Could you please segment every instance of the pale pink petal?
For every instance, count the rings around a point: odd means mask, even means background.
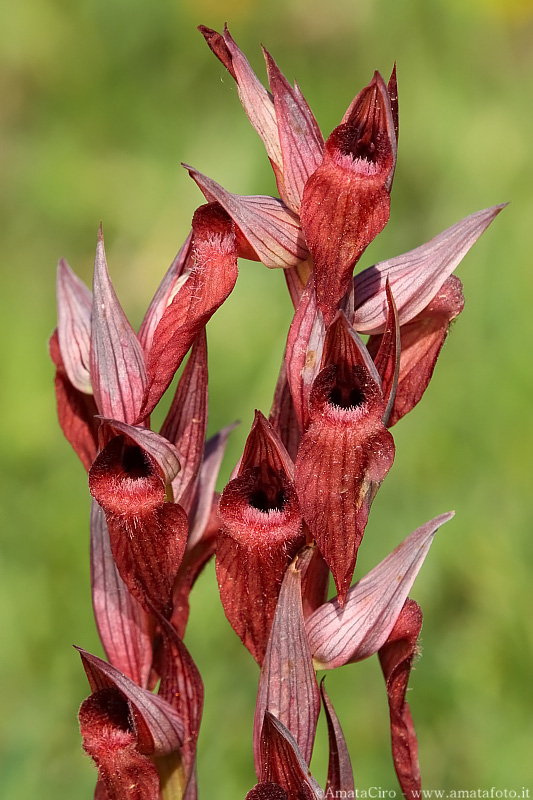
[[[275,170],[281,175],[283,169],[281,149],[275,112],[273,98],[261,83],[253,71],[248,61],[231,36],[225,25],[223,36],[204,26],[198,26],[209,46],[230,72],[235,80],[242,105],[251,123],[263,141],[268,156]]]
[[[398,310],[400,326],[410,321],[429,304],[445,281],[452,273],[469,250],[506,204],[502,204],[470,215],[419,247],[402,255],[379,263],[358,274],[354,279],[355,311],[352,323],[358,331],[366,333],[382,333],[387,317],[386,281],[388,277]]]
[[[184,164],[184,166],[200,188],[208,201],[218,201],[238,227],[260,261],[269,268],[285,268],[292,267],[307,259],[309,255],[298,219],[280,199],[268,196],[241,196],[230,193],[212,179]]]
[[[301,589],[301,575],[308,565],[314,551],[309,547],[287,570],[283,580],[260,676],[254,722],[254,753],[257,775],[261,778],[261,733],[266,710],[275,715],[293,734],[306,763],[310,764],[320,706],[320,696],[304,625]]]
[[[308,415],[309,395],[314,381],[320,369],[322,354],[326,333],[326,329],[321,311],[317,309],[314,285],[314,279],[310,278],[303,293],[289,330],[285,358],[287,377],[290,388],[296,414],[301,430],[306,428],[308,421]]]
[[[138,416],[147,381],[143,350],[121,307],[109,277],[105,255],[103,233],[99,229],[94,272],[93,293],[92,326],[90,361],[91,380],[98,409],[103,416],[122,420],[132,424]]]
[[[307,180],[320,164],[322,160],[324,145],[323,138],[314,116],[297,85],[292,88],[277,66],[268,51],[264,50],[270,86],[273,96],[283,161],[283,199],[295,213],[299,212],[304,187]]]
[[[57,293],[58,329],[59,346],[64,367],[71,383],[76,389],[87,394],[92,394],[92,389],[90,377],[90,351],[92,296],[90,291],[71,269],[65,260],[61,259],[58,264],[57,279]]]
[[[441,515],[421,526],[408,537],[376,567],[348,591],[345,605],[342,610],[336,598],[323,605],[306,620],[306,628],[316,669],[329,669],[366,658],[377,652],[387,640],[439,527],[453,517],[453,511]]]
[[[205,445],[202,463],[199,473],[195,503],[190,516],[190,527],[187,545],[187,550],[192,549],[202,537],[210,517],[216,482],[230,433],[236,427],[237,423],[233,423],[220,431],[208,440]]]

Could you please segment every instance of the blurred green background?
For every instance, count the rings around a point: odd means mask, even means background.
[[[0,594],[0,797],[4,800],[91,798],[95,771],[81,750],[75,712],[89,690],[73,644],[101,653],[91,615],[88,568],[88,494],[84,471],[58,429],[46,342],[55,324],[54,280],[60,255],[90,284],[98,223],[103,220],[109,265],[120,299],[135,325],[184,237],[201,194],[179,165],[184,160],[239,194],[277,192],[263,148],[240,108],[233,81],[208,50],[194,26],[203,23],[220,30],[224,20],[262,78],[261,42],[271,51],[289,80],[297,79],[326,135],[376,68],[387,74],[397,60],[400,101],[400,145],[390,223],[364,256],[362,267],[415,247],[469,213],[503,201],[512,201],[459,268],[468,302],[442,354],[432,385],[418,408],[395,428],[397,460],[375,503],[358,566],[360,576],[420,523],[453,507],[458,515],[438,536],[412,594],[425,610],[421,658],[411,677],[409,697],[419,736],[425,788],[522,790],[533,786],[532,642],[531,427],[531,310],[533,12],[530,0],[270,0],[183,0],[23,0],[5,5],[0,13],[2,301],[1,529]],[[223,481],[239,456],[255,407],[268,412],[291,312],[281,273],[242,261],[237,289],[209,326],[211,389],[210,431],[239,419],[224,465]],[[208,568],[194,591],[187,643],[205,678],[207,704],[197,753],[201,796],[218,800],[238,800],[254,784],[250,734],[258,670],[225,621],[218,602],[213,570]],[[377,659],[331,673],[326,683],[340,715],[354,760],[357,786],[398,789],[391,765],[386,697]],[[323,783],[326,757],[321,726],[313,769]]]

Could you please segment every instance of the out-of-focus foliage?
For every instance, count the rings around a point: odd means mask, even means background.
[[[531,785],[531,575],[533,568],[531,525],[531,296],[533,18],[531,0],[271,0],[265,4],[248,0],[163,0],[155,4],[135,0],[28,0],[4,4],[0,16],[2,296],[1,535],[0,588],[1,800],[91,798],[95,775],[81,752],[75,714],[89,689],[72,643],[100,652],[91,614],[88,575],[88,495],[84,471],[57,428],[46,341],[55,324],[54,269],[60,255],[89,283],[98,224],[103,221],[110,269],[125,310],[137,324],[156,285],[186,235],[193,210],[202,197],[178,164],[183,159],[238,193],[276,193],[264,150],[241,110],[233,83],[194,28],[199,22],[220,29],[224,21],[263,77],[260,41],[271,51],[288,78],[297,79],[326,134],[337,124],[350,101],[377,68],[387,74],[397,60],[400,97],[400,144],[390,223],[364,256],[363,266],[418,245],[468,213],[499,202],[512,201],[460,267],[467,303],[441,356],[433,383],[420,406],[394,430],[398,458],[376,501],[356,574],[360,575],[423,521],[454,506],[457,518],[440,533],[413,593],[425,612],[423,656],[411,678],[410,700],[419,735],[421,762],[426,788],[520,790]],[[239,418],[224,467],[225,480],[238,456],[256,406],[267,413],[291,313],[282,275],[243,261],[236,291],[209,326],[212,431]],[[213,571],[208,569],[194,592],[187,643],[206,680],[206,709],[199,745],[200,789],[204,798],[236,800],[252,785],[251,733],[257,669],[228,626],[219,607]],[[376,659],[329,675],[327,682],[354,756],[357,786],[396,788],[389,751],[386,697]],[[316,751],[315,773],[324,781],[325,744]]]

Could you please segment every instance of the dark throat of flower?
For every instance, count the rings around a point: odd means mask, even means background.
[[[329,405],[333,406],[340,409],[355,409],[360,407],[365,403],[367,398],[365,390],[364,381],[360,380],[359,371],[358,367],[351,367],[345,363],[340,363],[331,368],[331,372],[334,373],[334,379],[331,386],[327,400]]]
[[[122,452],[121,463],[125,474],[131,479],[141,479],[146,477],[152,473],[152,468],[143,451],[138,445],[132,445],[124,442]]]
[[[269,469],[267,465],[253,469],[253,477],[249,493],[249,505],[261,512],[266,513],[272,511],[283,511],[286,505],[287,499],[287,494],[283,479],[276,473]]]

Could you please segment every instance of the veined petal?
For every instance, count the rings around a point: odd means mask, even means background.
[[[162,505],[165,499],[165,481],[156,459],[123,434],[110,439],[93,463],[89,476],[89,484],[91,492],[101,507],[108,513],[118,517],[133,517],[145,513],[150,513]]]
[[[259,469],[266,488],[273,473],[283,474],[289,480],[294,480],[294,464],[277,434],[261,412],[256,411],[251,431],[246,442],[238,475],[242,476],[247,469]],[[271,494],[265,489],[267,496],[264,500],[257,498],[260,506],[268,506],[280,499],[277,495]]]
[[[314,278],[310,278],[303,292],[288,333],[285,361],[287,377],[294,405],[295,414],[302,432],[307,427],[309,419],[309,397],[312,385],[319,372],[326,333],[326,329],[321,311],[317,308]]]
[[[79,653],[93,693],[103,689],[116,689],[129,704],[133,730],[136,736],[136,745],[139,752],[149,755],[163,755],[179,748],[184,739],[184,724],[178,712],[162,697],[138,686],[129,678],[110,664],[80,648],[76,648]]]
[[[137,422],[142,421],[153,409],[170,384],[175,373],[198,333],[231,292],[237,279],[237,256],[235,238],[231,226],[231,221],[217,203],[197,208],[193,218],[193,252],[194,264],[187,279],[163,314],[154,333],[147,366],[148,383]]]
[[[301,587],[301,573],[307,568],[314,552],[309,547],[290,565],[285,574],[280,592],[260,677],[254,721],[254,753],[257,774],[260,779],[264,771],[261,762],[261,734],[266,711],[270,712],[281,721],[294,736],[306,763],[310,764],[320,706],[319,692],[304,624]]]
[[[356,307],[352,323],[358,331],[368,333],[379,333],[383,331],[387,316],[386,283],[388,277],[398,310],[400,325],[404,325],[416,316],[429,304],[469,250],[506,204],[502,204],[472,214],[444,231],[425,244],[400,256],[379,263],[362,271],[354,279],[354,290]]]
[[[316,669],[330,669],[367,658],[377,652],[387,640],[428,551],[438,528],[453,517],[453,511],[441,515],[426,523],[411,534],[375,568],[349,589],[344,607],[340,606],[337,597],[323,605],[306,620],[306,628]]]
[[[429,305],[415,318],[400,328],[401,353],[396,394],[387,425],[391,427],[419,402],[429,383],[440,351],[448,333],[451,321],[461,312],[464,304],[461,281],[453,274],[445,282]],[[372,335],[368,342],[368,348],[371,354],[375,353],[383,339],[381,335]]]
[[[407,800],[418,800],[421,788],[417,741],[410,710],[405,698],[412,663],[417,651],[417,642],[422,624],[422,613],[418,605],[412,599],[407,599],[385,644],[379,651],[380,662],[385,678],[389,703],[393,760],[402,791]]]
[[[204,456],[197,483],[193,503],[189,512],[189,532],[185,554],[182,560],[174,586],[172,623],[180,636],[184,635],[189,613],[189,595],[193,585],[206,564],[214,554],[220,525],[218,513],[219,496],[215,491],[215,485],[228,437],[235,424],[223,428],[205,444]]]
[[[104,688],[96,691],[82,703],[79,713],[80,730],[83,738],[83,748],[93,759],[98,769],[98,781],[95,792],[95,800],[139,800],[160,800],[160,782],[157,770],[152,760],[137,749],[136,734],[132,719],[131,706],[119,691],[113,688]]]
[[[222,526],[216,553],[216,569],[221,599],[227,619],[258,663],[262,663],[284,573],[290,562],[305,541],[299,508],[292,480],[292,463],[281,442],[264,416],[256,412],[256,417],[244,451],[237,477],[229,482],[222,495],[220,503]]]
[[[341,313],[327,331],[322,360],[323,368],[315,380],[310,397],[310,423],[301,441],[296,462],[296,486],[302,514],[334,577],[339,596],[339,603],[343,603],[354,572],[358,549],[362,540],[371,504],[394,459],[394,441],[382,422],[385,406],[380,387],[367,367],[368,357],[363,355],[365,347],[352,337],[346,318]]]
[[[173,610],[171,618],[171,622],[180,637],[184,636],[189,614],[189,595],[196,580],[210,559],[214,555],[220,526],[218,514],[218,496],[212,497],[211,513],[200,533],[192,546],[187,546],[174,583],[173,596]]]
[[[397,85],[396,64],[395,62],[387,86],[387,90],[389,95],[391,107],[391,111],[394,130],[395,132],[396,144],[398,143],[399,131],[399,116],[398,93]]]
[[[317,302],[327,325],[331,322],[342,298],[348,290],[354,266],[367,246],[384,227],[389,217],[390,199],[389,194],[394,166],[395,148],[395,136],[389,94],[381,76],[376,72],[371,83],[359,93],[349,108],[341,125],[333,131],[326,143],[323,162],[308,180],[305,186],[300,212],[302,225],[308,247],[314,259]]]
[[[203,455],[207,423],[208,387],[207,344],[205,329],[201,329],[195,340],[184,371],[180,379],[170,408],[161,429],[161,435],[175,444],[181,458],[182,468],[173,481],[172,487],[174,498],[189,512],[193,496]]]
[[[150,630],[149,615],[129,592],[119,573],[112,555],[104,511],[92,498],[90,523],[91,539],[91,586],[94,615],[100,638],[109,662],[141,687],[147,688],[152,660],[152,647]]]
[[[209,521],[213,503],[216,482],[224,454],[225,448],[231,431],[236,427],[237,423],[233,423],[220,431],[208,440],[205,445],[202,464],[199,473],[195,499],[190,515],[190,528],[187,548],[192,548],[201,538]]]
[[[376,368],[381,380],[383,394],[386,406],[383,416],[383,424],[387,426],[395,402],[399,380],[401,352],[401,336],[397,308],[390,288],[390,284],[387,279],[386,290],[389,309],[385,329],[380,341],[374,360]]]
[[[182,721],[184,732],[181,748],[186,767],[187,777],[192,771],[195,760],[196,748],[203,708],[204,689],[200,674],[193,660],[184,644],[170,623],[158,614],[158,620],[163,638],[163,655],[161,671],[161,681],[159,691],[159,697],[173,707]]]
[[[153,339],[153,335],[164,311],[188,276],[187,269],[192,266],[191,246],[192,240],[192,231],[188,236],[184,244],[174,259],[157,290],[148,308],[138,333],[138,338],[145,353],[149,352]]]
[[[324,794],[312,775],[293,735],[280,720],[267,711],[265,717],[261,738],[261,759],[262,769],[261,782],[273,782],[281,786],[292,800],[324,800]]]
[[[99,229],[94,273],[91,345],[90,358],[91,381],[97,406],[103,416],[121,420],[133,424],[138,415],[146,384],[146,371],[142,348],[121,307],[109,277],[105,255],[103,233]]]
[[[166,484],[170,484],[181,470],[180,454],[175,446],[163,436],[149,429],[131,425],[114,419],[108,419],[101,417],[101,421],[118,434],[124,434],[146,453],[150,455],[157,463]]]
[[[92,465],[89,475],[89,486],[91,493],[105,512],[110,536],[112,552],[120,574],[130,591],[146,610],[150,612],[150,602],[166,616],[172,613],[171,591],[186,547],[188,522],[186,514],[179,505],[165,502],[165,484],[156,461],[150,454],[121,435],[109,441]]]
[[[175,579],[185,551],[188,524],[186,514],[178,504],[165,503],[151,514],[138,518],[129,519],[106,517],[110,534],[112,551],[120,573],[127,586],[144,608],[148,610],[148,602],[152,604],[168,617],[172,612],[172,591]]]
[[[99,422],[94,416],[99,413],[93,396],[80,391],[73,386],[66,372],[59,347],[57,329],[52,335],[49,342],[50,356],[56,367],[55,382],[55,389],[59,424],[65,436],[82,462],[87,471],[98,453],[98,434]]]
[[[286,268],[293,267],[306,260],[309,255],[298,218],[280,199],[268,196],[241,196],[230,193],[213,180],[184,164],[184,166],[200,188],[209,202],[216,199],[234,221],[240,232],[254,252],[250,254],[246,249],[238,254],[245,258],[254,257],[270,268]]]
[[[295,460],[301,436],[301,432],[287,377],[286,363],[284,358],[280,371],[276,387],[272,406],[269,417],[269,421],[281,439],[292,460]]]
[[[61,259],[58,264],[57,283],[58,331],[59,345],[64,367],[71,383],[76,389],[87,394],[92,394],[92,389],[90,377],[90,351],[92,296],[90,291],[71,269],[65,260]]]
[[[324,686],[325,678],[321,678],[320,691],[326,717],[328,730],[329,751],[328,774],[326,788],[326,797],[349,797],[354,796],[354,783],[352,767],[348,751],[340,723]]]
[[[226,26],[222,35],[205,26],[198,26],[210,48],[228,70],[236,82],[240,100],[247,116],[263,142],[277,178],[282,180],[283,168],[283,162],[273,98],[258,79],[247,60],[232,38]]]
[[[304,187],[307,180],[318,167],[322,160],[324,145],[323,137],[313,114],[297,85],[292,88],[277,66],[268,51],[264,49],[270,88],[272,90],[283,163],[283,191],[282,198],[295,213],[299,212]]]

